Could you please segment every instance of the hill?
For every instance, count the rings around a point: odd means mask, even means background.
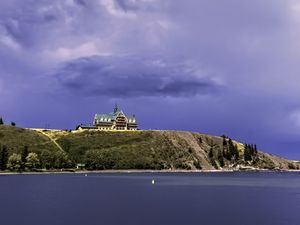
[[[36,152],[41,160],[42,167],[52,168],[73,167],[78,163],[84,163],[87,169],[180,169],[188,170],[193,169],[211,170],[228,169],[245,169],[249,168],[266,169],[299,169],[299,163],[281,158],[261,151],[252,150],[245,153],[245,146],[237,141],[233,141],[226,137],[220,137],[191,132],[181,131],[100,131],[96,130],[72,131],[29,129],[25,129],[8,126],[0,126],[0,145],[6,145],[10,155],[13,153],[21,153],[23,146],[28,146],[30,152]],[[244,155],[249,154],[248,159]]]

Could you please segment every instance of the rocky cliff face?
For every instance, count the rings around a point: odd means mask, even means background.
[[[201,169],[207,170],[218,169],[236,169],[240,170],[247,169],[298,169],[300,168],[299,162],[284,159],[277,156],[259,151],[255,154],[251,160],[245,162],[244,155],[244,145],[233,140],[233,144],[237,147],[239,154],[238,158],[227,159],[224,155],[224,151],[223,138],[214,136],[206,135],[198,133],[187,132],[167,131],[158,131],[156,135],[164,136],[170,140],[174,146],[178,148],[187,149],[187,151],[192,152],[192,156],[183,163],[187,164],[192,169],[197,169],[197,165],[201,165]],[[225,148],[226,151],[226,145]]]

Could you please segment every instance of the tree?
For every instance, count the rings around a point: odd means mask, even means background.
[[[42,166],[44,168],[49,169],[54,167],[54,161],[55,161],[54,157],[53,152],[51,152],[48,150],[43,150],[40,156],[41,167]]]
[[[258,151],[257,152],[257,148],[256,145],[250,144],[245,144],[244,147],[244,160],[246,161],[250,161],[256,158],[254,157],[256,156]]]
[[[208,153],[209,158],[211,158],[212,160],[213,156],[213,148],[211,147],[209,151],[209,155]]]
[[[198,138],[200,139],[198,139],[200,144],[204,143],[203,142],[201,137]]]
[[[0,157],[0,168],[1,170],[5,170],[7,169],[8,155],[8,151],[6,146],[5,145],[1,148]]]
[[[28,155],[28,146],[24,146],[23,151],[22,149],[21,160],[22,164],[21,165],[21,169],[24,169],[25,168],[26,160],[26,159]]]
[[[249,147],[248,144],[245,144],[244,147],[244,161],[248,161],[251,160],[250,157]]]
[[[233,143],[232,139],[229,139],[228,144],[229,145],[227,155],[227,159],[230,160],[234,159],[237,160],[239,159],[239,153],[237,145]]]
[[[220,136],[223,138],[223,146],[226,146],[227,145],[227,141],[225,136],[224,135]]]
[[[13,153],[15,154],[13,154],[8,158],[8,162],[7,167],[12,170],[19,170],[21,167],[22,163],[21,159],[21,155],[19,154]]]
[[[254,146],[254,155],[256,156],[258,152],[256,143]]]
[[[232,160],[233,152],[233,143],[231,139],[227,137],[226,138],[223,134],[222,139],[223,137],[222,149],[222,153],[224,158],[228,160]],[[228,138],[228,142],[227,140]]]
[[[218,153],[218,160],[220,164],[221,167],[224,167],[225,163],[224,162],[223,154],[220,150]]]
[[[66,152],[62,151],[56,151],[54,154],[54,168],[60,168],[58,169],[65,168],[66,168],[70,167],[71,163],[71,162]]]
[[[94,150],[90,150],[86,152],[85,157],[85,163],[87,168],[90,169],[101,169],[99,170],[106,169],[113,169],[116,160],[115,157],[116,157],[115,154],[113,154],[111,150],[101,150],[98,149]],[[136,158],[133,160],[135,164],[128,166],[134,168],[135,168],[139,167],[139,163],[137,159]],[[130,160],[129,158],[125,159],[124,159],[123,163],[128,165],[128,161],[126,163],[126,160]],[[140,163],[143,164],[147,164],[144,162]]]
[[[71,160],[69,158],[67,153],[63,151],[53,151],[43,150],[40,156],[41,167],[48,169],[55,168],[59,169],[64,168],[68,168],[72,166]]]
[[[2,117],[0,117],[0,125],[4,125],[4,123]]]
[[[11,126],[16,126],[16,123],[15,122],[11,122]]]
[[[234,157],[237,161],[239,158],[239,151],[237,145],[234,145]]]
[[[36,168],[40,165],[40,161],[38,155],[36,153],[30,152],[26,158],[26,165],[25,163],[26,167],[29,167],[27,168],[32,169]]]

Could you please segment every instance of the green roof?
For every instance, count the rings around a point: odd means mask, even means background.
[[[110,122],[110,121],[115,119],[116,117],[115,115],[111,114],[96,114],[95,116],[95,120],[106,121]]]
[[[106,114],[95,114],[95,115],[94,119],[96,120],[100,120],[100,122],[110,122],[116,119],[116,118],[119,113],[123,113],[126,117],[128,119],[128,123],[136,123],[136,119],[135,116],[127,116],[121,111],[123,110],[118,109],[113,112]]]
[[[135,117],[136,116],[128,116],[127,119],[128,119],[128,123],[137,123],[137,121]]]

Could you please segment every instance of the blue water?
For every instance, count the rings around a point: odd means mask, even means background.
[[[260,173],[171,173],[105,174],[90,174],[86,177],[82,174],[34,175],[0,175],[0,225],[300,225],[300,173]],[[152,179],[155,179],[155,185],[151,184]]]

